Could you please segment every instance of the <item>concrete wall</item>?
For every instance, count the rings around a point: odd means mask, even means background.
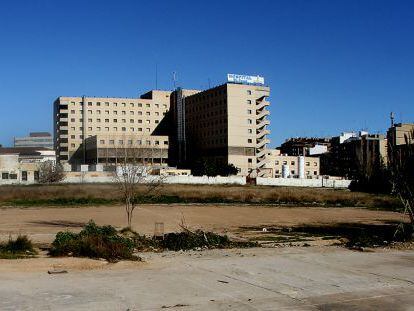
[[[241,176],[237,176],[223,177],[219,176],[215,177],[201,176],[202,177],[194,176],[167,176],[162,178],[162,182],[168,184],[231,184],[246,185],[246,178]],[[65,179],[61,183],[110,183],[115,182],[114,173],[96,172],[68,172]],[[148,181],[152,181],[159,178],[158,176],[149,176],[144,180]]]
[[[257,185],[276,186],[302,187],[316,187],[339,188],[348,188],[352,180],[345,180],[323,179],[308,179],[286,178],[257,178]]]

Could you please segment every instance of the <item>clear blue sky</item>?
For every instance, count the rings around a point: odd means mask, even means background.
[[[163,89],[172,89],[171,72],[178,71],[179,86],[190,88],[207,88],[209,78],[212,85],[224,83],[227,73],[262,74],[271,88],[271,140],[274,147],[288,137],[299,136],[334,135],[341,131],[367,129],[372,132],[385,131],[389,123],[389,113],[394,110],[398,121],[414,122],[414,1],[351,0],[209,1],[81,1],[36,0],[30,1],[0,1],[0,143],[11,145],[13,136],[24,135],[30,131],[52,131],[52,103],[57,96],[110,96],[133,97],[155,87],[155,64],[158,63],[158,86]]]

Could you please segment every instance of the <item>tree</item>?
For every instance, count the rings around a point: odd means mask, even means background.
[[[114,178],[117,185],[123,201],[127,218],[127,227],[132,229],[132,223],[133,213],[138,204],[144,200],[147,197],[153,194],[162,184],[164,176],[160,176],[150,175],[152,168],[146,161],[149,155],[145,149],[139,148],[125,148],[123,151],[124,156],[117,161],[117,165],[114,174]]]
[[[64,179],[65,175],[63,168],[61,164],[54,161],[49,160],[47,161],[41,162],[39,166],[39,182],[42,183],[56,183],[61,181]]]
[[[404,213],[409,216],[411,224],[414,226],[414,130],[407,135],[405,135],[405,144],[398,146],[390,146],[389,162],[393,191],[398,196],[404,207]]]
[[[238,171],[237,167],[232,164],[224,163],[217,163],[216,161],[206,158],[202,158],[195,161],[192,166],[192,174],[195,176],[224,176],[237,175]]]

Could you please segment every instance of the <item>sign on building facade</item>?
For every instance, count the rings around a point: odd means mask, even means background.
[[[227,81],[230,82],[234,83],[251,84],[257,84],[264,85],[264,77],[258,76],[253,76],[234,74],[227,74]]]

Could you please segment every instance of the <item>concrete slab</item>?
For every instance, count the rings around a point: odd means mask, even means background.
[[[88,271],[70,270],[68,274],[48,275],[46,270],[42,272],[4,272],[0,277],[0,310],[219,310],[414,310],[414,251],[382,251],[370,253],[351,251],[339,248],[326,248],[317,248],[218,250],[182,253],[143,254],[148,264],[125,268],[121,264],[109,265],[103,268]]]

